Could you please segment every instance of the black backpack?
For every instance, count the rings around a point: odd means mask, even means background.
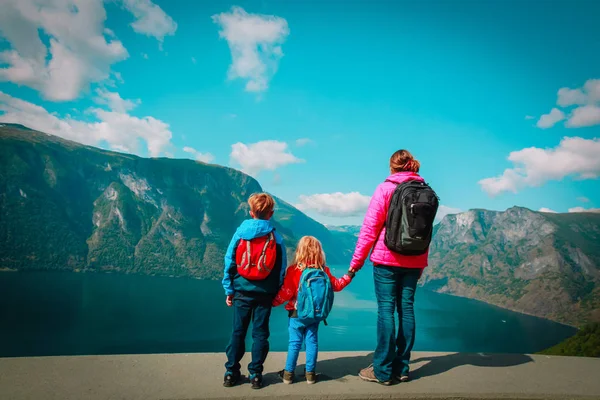
[[[424,254],[428,249],[432,236],[433,226],[439,203],[439,198],[430,186],[423,182],[410,180],[397,185],[389,205],[386,222],[386,231],[384,242],[387,247],[394,252],[404,255],[417,255]],[[397,183],[387,180],[387,182]]]

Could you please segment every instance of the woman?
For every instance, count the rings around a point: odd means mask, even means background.
[[[363,223],[350,267],[351,272],[359,271],[372,249],[370,260],[373,264],[375,290],[378,306],[377,335],[377,344],[372,365],[360,371],[359,376],[366,381],[390,385],[394,377],[404,383],[409,380],[409,362],[415,334],[415,323],[413,303],[417,284],[423,270],[427,266],[428,252],[420,255],[402,255],[389,250],[384,242],[385,234],[385,224],[389,204],[397,185],[410,180],[424,181],[418,174],[420,163],[406,150],[399,150],[390,157],[390,176],[378,186],[372,198]],[[397,308],[399,322],[397,337],[394,317],[395,308]]]

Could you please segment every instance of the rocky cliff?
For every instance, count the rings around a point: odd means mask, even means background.
[[[430,266],[423,275],[422,284],[433,290],[476,299],[518,311],[574,325],[600,320],[600,213],[579,213],[557,214],[536,212],[525,208],[513,207],[504,212],[473,210],[445,217],[435,228],[430,251]]]

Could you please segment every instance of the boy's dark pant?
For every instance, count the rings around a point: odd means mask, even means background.
[[[226,349],[226,352],[228,360],[225,365],[228,372],[239,373],[241,368],[240,361],[244,355],[245,351],[245,340],[249,325],[251,321],[253,326],[252,333],[253,340],[252,351],[252,360],[248,367],[249,374],[262,374],[263,370],[263,365],[269,351],[269,344],[268,340],[270,335],[269,323],[272,307],[272,295],[240,293],[236,291],[233,304],[233,331],[230,342]]]

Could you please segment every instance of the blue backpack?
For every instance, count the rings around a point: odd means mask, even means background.
[[[322,321],[326,324],[326,319],[332,309],[334,298],[334,292],[328,275],[321,269],[308,268],[303,271],[300,280],[296,306],[298,319],[305,324],[309,324]]]

